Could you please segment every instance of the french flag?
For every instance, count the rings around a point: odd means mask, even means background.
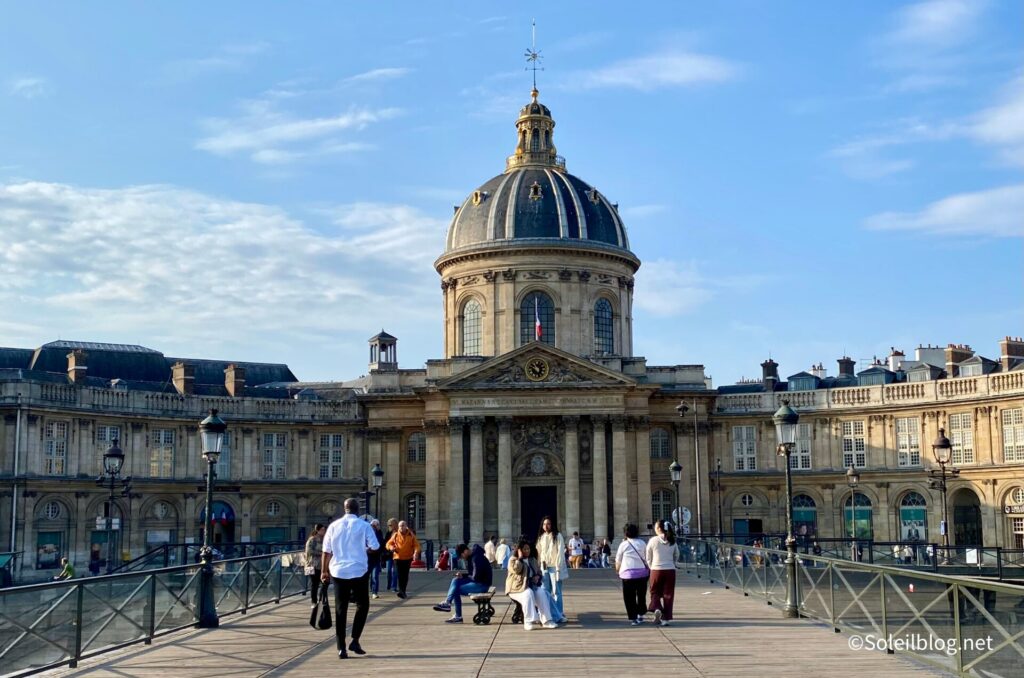
[[[535,341],[542,341],[542,326],[541,321],[539,315],[539,300],[535,297]]]

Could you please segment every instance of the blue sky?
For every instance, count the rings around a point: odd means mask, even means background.
[[[934,0],[919,3],[507,3],[52,3],[5,3],[0,52],[0,345],[33,346],[58,338],[145,344],[171,355],[289,363],[301,379],[347,379],[365,372],[367,338],[383,327],[399,338],[399,363],[410,368],[441,355],[441,292],[431,262],[440,252],[453,205],[502,169],[514,143],[514,119],[531,86],[522,58],[534,16],[545,67],[537,83],[557,122],[555,141],[572,171],[620,204],[641,267],[636,284],[635,350],[652,364],[703,363],[717,385],[760,374],[758,364],[771,354],[787,375],[847,354],[859,360],[924,343],[967,343],[991,358],[1002,335],[1024,333],[1024,180],[1024,4]]]

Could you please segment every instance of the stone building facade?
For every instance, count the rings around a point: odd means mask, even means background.
[[[803,417],[796,483],[802,527],[820,537],[844,535],[845,470],[850,461],[861,469],[859,526],[883,540],[915,527],[935,541],[940,510],[925,478],[936,430],[956,431],[963,473],[949,488],[956,539],[1012,546],[1024,535],[1024,343],[1007,339],[999,361],[987,361],[960,347],[949,348],[949,365],[923,359],[852,374],[852,361],[840,361],[840,377],[801,373],[782,381],[769,360],[762,381],[713,389],[701,365],[650,366],[633,352],[633,276],[642,262],[632,253],[618,207],[595,188],[568,172],[553,143],[554,120],[535,92],[516,120],[516,144],[503,173],[486,182],[455,209],[444,251],[437,260],[444,317],[444,356],[414,370],[399,367],[397,339],[383,332],[370,339],[368,375],[348,382],[302,382],[284,365],[171,358],[145,347],[58,341],[33,349],[0,349],[0,545],[23,553],[22,568],[49,568],[68,554],[80,565],[105,554],[105,490],[96,486],[103,451],[117,438],[126,455],[134,492],[115,498],[118,549],[137,555],[160,544],[201,540],[204,467],[199,450],[197,424],[212,407],[229,423],[229,441],[217,469],[214,542],[301,540],[311,524],[336,517],[342,499],[368,489],[369,470],[380,463],[385,485],[368,510],[409,520],[424,539],[442,543],[535,533],[542,515],[555,516],[563,532],[579,531],[588,538],[616,538],[627,520],[647,530],[655,519],[669,517],[676,502],[668,467],[677,458],[685,468],[678,495],[691,531],[746,533],[783,530],[784,486],[769,417],[786,398]]]

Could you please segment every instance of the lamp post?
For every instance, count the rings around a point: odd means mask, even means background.
[[[720,541],[723,530],[722,492],[721,477],[721,458],[716,458],[716,490],[717,498],[718,528],[717,535]]]
[[[798,604],[796,542],[793,533],[792,496],[793,492],[790,459],[794,449],[799,417],[798,413],[790,407],[787,400],[783,400],[782,405],[773,416],[778,441],[777,454],[785,459],[786,495],[786,522],[787,536],[785,541],[787,556],[785,563],[787,574],[787,595],[783,615],[787,618],[799,618]]]
[[[98,485],[109,488],[109,496],[106,508],[106,519],[105,523],[107,544],[106,573],[111,574],[114,568],[115,552],[115,541],[113,537],[113,521],[114,493],[125,459],[124,454],[118,444],[118,440],[114,438],[103,456],[103,467],[104,475],[98,479]],[[130,491],[130,477],[122,480],[124,493]]]
[[[227,425],[218,415],[217,409],[210,409],[209,414],[199,425],[202,452],[208,464],[206,489],[205,512],[203,531],[203,545],[200,552],[202,565],[200,583],[197,628],[215,628],[220,625],[214,600],[211,537],[213,521],[213,495],[215,472],[215,466],[220,454]]]
[[[678,460],[674,460],[669,467],[670,476],[675,488],[675,510],[676,522],[680,524],[676,526],[676,532],[682,534],[682,519],[679,489],[683,467],[679,464]]]
[[[947,503],[947,480],[958,477],[960,472],[956,467],[947,468],[951,461],[952,446],[950,440],[945,436],[944,429],[939,429],[939,436],[932,444],[933,454],[936,462],[940,468],[929,470],[929,489],[940,489],[942,498],[942,522],[940,528],[944,552],[942,564],[948,564],[949,547]]]
[[[856,499],[857,493],[856,489],[859,483],[860,477],[852,463],[845,473],[848,487],[851,489],[851,524],[850,528],[851,548],[851,560],[857,562],[858,556],[856,534]]]
[[[698,535],[703,535],[702,504],[701,473],[701,468],[698,438],[698,421],[697,402],[695,397],[693,406],[694,426],[694,450],[695,496],[696,527]],[[681,418],[691,409],[681,401],[676,410]]]
[[[376,495],[375,515],[380,520],[380,495],[384,477],[384,472],[380,464],[378,462],[371,471],[372,484]]]

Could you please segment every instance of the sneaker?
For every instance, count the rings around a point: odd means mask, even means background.
[[[639,626],[641,623],[639,618],[633,620],[629,623],[633,626]]]
[[[444,621],[445,623],[454,624],[459,624],[463,623],[463,618],[460,616],[454,616]]]
[[[440,612],[451,612],[451,605],[445,601],[441,603],[433,606],[433,610]]]
[[[375,593],[372,594],[372,599],[378,599],[380,598],[379,594]]]
[[[670,625],[670,620],[662,620],[659,625],[662,627],[666,627]]]
[[[548,629],[553,629],[558,628],[558,624],[550,621],[543,624],[543,628]]]
[[[529,631],[531,631],[535,629],[535,624],[531,623],[524,623],[524,630]]]
[[[654,623],[657,625],[661,625],[663,614],[662,610],[659,609],[654,612]]]
[[[563,625],[567,624],[569,620],[568,619],[567,617],[563,617],[560,619],[554,622],[558,625]]]
[[[637,622],[640,623],[644,623],[646,620],[644,615],[639,615],[637,618]]]

